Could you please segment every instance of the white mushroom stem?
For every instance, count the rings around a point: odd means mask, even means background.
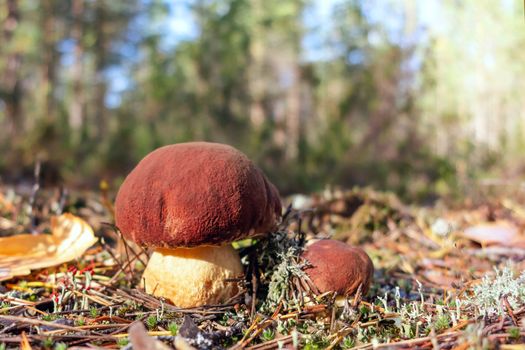
[[[243,270],[238,253],[230,244],[223,246],[201,246],[193,248],[156,249],[150,259],[142,277],[142,285],[147,293],[170,300],[175,305],[181,307],[193,307],[205,305],[220,304],[232,297],[238,292],[237,283],[226,280],[242,277]]]

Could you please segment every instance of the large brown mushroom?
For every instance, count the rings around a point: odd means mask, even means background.
[[[192,142],[166,146],[149,153],[126,178],[117,195],[115,206],[115,217],[117,226],[125,237],[140,245],[155,248],[143,275],[143,285],[147,293],[166,298],[181,308],[221,303],[235,295],[237,291],[236,284],[226,280],[240,277],[243,271],[239,257],[231,242],[269,231],[275,227],[281,215],[281,205],[278,192],[259,169],[241,152],[227,145],[203,142]]]
[[[305,271],[319,291],[323,293],[331,291],[335,292],[341,296],[346,296],[351,295],[357,292],[359,288],[364,295],[367,292],[372,280],[374,269],[372,261],[362,249],[348,245],[343,242],[327,239],[316,242],[307,247],[301,256],[311,265],[305,269]]]

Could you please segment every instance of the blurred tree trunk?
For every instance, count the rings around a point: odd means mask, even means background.
[[[286,99],[286,133],[287,137],[286,141],[285,158],[288,160],[295,160],[298,155],[298,151],[301,128],[301,105],[300,82],[300,72],[297,61],[292,61],[289,70],[291,82],[287,89],[288,89]]]
[[[17,51],[11,52],[12,49],[9,47],[13,39],[14,32],[19,24],[20,16],[17,0],[7,0],[5,4],[7,16],[2,24],[3,36],[3,42],[0,47],[0,51],[6,58],[5,68],[0,78],[0,99],[4,102],[9,131],[14,139],[22,130],[23,125],[21,101],[22,97],[22,88],[18,73],[21,65],[21,56]]]
[[[42,47],[43,63],[41,67],[42,80],[41,91],[41,102],[43,103],[42,114],[44,112],[43,119],[52,121],[56,119],[55,110],[56,108],[53,94],[56,81],[57,52],[56,49],[57,36],[55,10],[55,2],[49,0],[45,0],[40,2],[40,24],[42,36]]]
[[[264,34],[261,29],[261,25],[257,25],[258,18],[255,16],[259,15],[263,12],[260,1],[252,1],[251,6],[255,18],[250,39],[250,45],[249,49],[250,59],[250,68],[248,71],[248,87],[250,94],[250,121],[254,130],[259,131],[262,127],[269,113],[264,110],[263,101],[265,93],[265,84],[263,70],[265,48],[265,44],[263,41]]]
[[[402,62],[400,49],[394,48],[389,52],[384,54],[385,58],[384,62],[379,62],[378,67],[371,74],[371,81],[377,94],[377,99],[373,107],[368,111],[367,116],[368,129],[357,148],[362,152],[369,148],[374,159],[379,159],[386,153],[384,147],[388,148],[392,146],[388,139],[384,140],[384,136],[395,124],[399,118],[392,118],[392,113],[397,109],[396,105],[400,99],[397,93],[400,89],[401,74],[400,69]],[[386,66],[389,62],[392,66]],[[381,145],[385,140],[386,144]]]
[[[72,4],[72,14],[73,20],[72,37],[75,42],[74,55],[74,62],[72,72],[73,97],[71,102],[69,114],[69,127],[76,133],[82,128],[84,121],[84,107],[85,109],[83,80],[84,70],[83,58],[85,49],[83,44],[84,26],[83,20],[84,0],[74,0]]]
[[[107,16],[105,3],[102,1],[96,2],[95,19],[95,31],[96,35],[95,52],[95,70],[96,74],[94,98],[94,121],[96,126],[95,139],[100,140],[103,138],[106,132],[106,113],[105,100],[107,89],[107,85],[104,76],[104,71],[107,65],[108,57],[106,34]]]

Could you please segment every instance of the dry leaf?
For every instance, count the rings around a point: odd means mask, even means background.
[[[6,280],[15,276],[28,275],[31,270],[58,265],[75,259],[81,256],[89,247],[93,245],[96,241],[92,228],[83,220],[71,214],[67,213],[62,215],[51,218],[51,235],[43,234],[38,235],[26,234],[22,234],[8,237],[0,238],[0,280]]]
[[[523,240],[519,233],[518,228],[511,224],[506,222],[498,222],[494,223],[484,223],[469,227],[459,234],[460,235],[473,241],[485,246],[488,245],[499,245],[506,246],[513,245]]]
[[[434,270],[425,270],[423,273],[426,279],[435,284],[439,286],[444,288],[448,288],[452,287],[453,283],[457,283],[458,279],[444,273],[444,271]]]
[[[134,350],[169,350],[169,347],[154,338],[149,336],[144,325],[140,322],[136,322],[130,326],[129,333],[129,337],[132,344]]]

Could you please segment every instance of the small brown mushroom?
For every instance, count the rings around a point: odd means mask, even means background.
[[[144,246],[155,248],[142,279],[146,292],[166,298],[178,306],[189,307],[223,302],[237,293],[236,284],[226,280],[241,277],[243,271],[239,257],[231,242],[269,231],[275,227],[281,215],[281,205],[277,189],[268,181],[264,175],[243,153],[227,145],[203,142],[190,142],[162,147],[148,154],[126,178],[117,195],[115,206],[116,223],[124,237]]]
[[[320,240],[308,246],[301,256],[311,264],[305,271],[319,291],[323,293],[331,291],[335,292],[341,296],[347,296],[356,293],[360,287],[363,294],[367,292],[372,280],[374,269],[372,261],[369,257],[362,249],[348,245],[342,242],[328,239]]]

